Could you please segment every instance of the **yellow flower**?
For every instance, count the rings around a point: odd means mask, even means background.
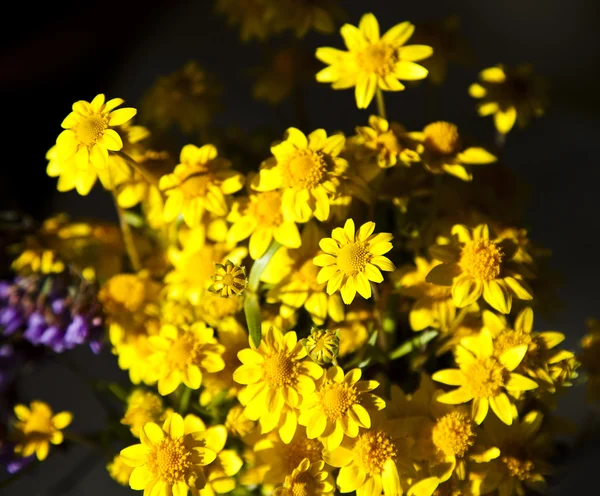
[[[244,179],[240,173],[230,170],[231,163],[218,156],[218,151],[212,144],[205,145],[200,148],[190,144],[182,148],[180,156],[180,162],[172,173],[160,177],[159,188],[168,196],[164,206],[164,222],[172,222],[178,215],[182,214],[184,220],[189,227],[197,227],[204,212],[208,211],[220,216],[227,215],[228,207],[225,196],[230,195],[240,190],[243,186]]]
[[[362,296],[367,299],[371,297],[371,288],[370,281],[378,283],[384,281],[380,270],[392,271],[396,268],[393,263],[383,255],[392,249],[391,240],[393,236],[389,233],[381,233],[374,235],[375,222],[368,222],[362,225],[356,233],[353,219],[348,219],[343,228],[335,228],[332,232],[332,238],[324,238],[318,243],[325,253],[314,258],[315,265],[322,267],[316,281],[321,284],[327,281],[327,293],[331,295],[340,289],[344,303],[348,305],[353,301],[357,291]]]
[[[283,141],[278,142],[271,147],[271,152],[274,156],[263,162],[259,173],[252,182],[252,188],[261,192],[282,189],[281,207],[284,220],[292,220],[296,222],[307,222],[313,215],[322,222],[327,221],[330,214],[331,196],[335,195],[340,184],[340,178],[348,167],[347,161],[338,156],[343,148],[346,139],[341,133],[328,137],[324,129],[319,129],[306,136],[298,129],[292,127],[287,129]]]
[[[270,329],[263,337],[259,347],[241,350],[237,356],[243,364],[232,374],[235,381],[246,386],[239,396],[240,401],[245,407],[245,415],[252,420],[260,420],[263,434],[277,429],[283,441],[289,443],[296,430],[298,415],[297,410],[303,398],[315,390],[315,381],[322,376],[323,370],[319,365],[305,358],[307,354],[301,342],[297,342],[297,334],[293,331],[283,334],[275,329]]]
[[[298,309],[304,307],[316,325],[323,325],[328,315],[334,322],[341,322],[344,317],[344,307],[339,294],[327,295],[325,283],[318,283],[317,278],[319,269],[313,262],[314,256],[320,252],[317,246],[324,233],[311,221],[305,227],[302,233],[302,245],[297,249],[281,249],[276,252],[261,277],[261,281],[274,284],[267,294],[267,302],[272,303],[281,302],[280,313],[283,318],[289,318],[295,315]]]
[[[307,435],[308,439],[319,438],[326,449],[330,451],[338,447],[345,437],[355,438],[359,433],[359,428],[367,429],[371,428],[371,418],[364,404],[376,405],[377,409],[383,409],[386,403],[378,397],[368,393],[379,386],[378,381],[360,381],[362,371],[356,367],[345,374],[342,368],[338,366],[332,366],[318,383],[315,393],[306,397],[301,406],[301,414],[298,422],[307,427]]]
[[[316,53],[317,58],[330,66],[318,72],[316,77],[318,82],[331,83],[334,89],[345,89],[355,86],[355,97],[358,108],[367,108],[371,102],[377,89],[388,91],[400,91],[406,88],[399,80],[417,80],[424,79],[428,73],[427,69],[415,63],[430,56],[433,52],[431,47],[424,45],[415,45],[403,46],[414,32],[414,25],[409,22],[397,24],[380,37],[379,25],[374,15],[369,13],[362,16],[358,28],[346,23],[340,30],[348,52],[328,47],[319,48]]]
[[[17,419],[14,426],[16,431],[16,444],[14,449],[16,453],[23,457],[29,457],[35,453],[39,461],[45,460],[49,451],[50,443],[57,445],[62,444],[64,437],[62,431],[65,428],[71,423],[73,416],[70,412],[64,411],[54,415],[48,404],[40,401],[32,401],[29,408],[23,404],[19,404],[14,407],[14,412]]]
[[[182,383],[192,389],[198,389],[202,382],[203,374],[217,372],[226,367],[222,358],[224,347],[216,342],[214,331],[202,322],[197,322],[188,327],[184,325],[178,327],[173,325],[166,324],[161,327],[160,334],[149,338],[149,344],[154,352],[150,359],[154,369],[153,371],[158,382],[158,392],[164,396],[170,394]]]
[[[217,430],[186,433],[183,417],[175,413],[169,416],[161,427],[155,423],[146,424],[140,434],[141,444],[137,444],[124,449],[119,453],[123,461],[134,468],[129,481],[130,487],[135,490],[142,490],[146,493],[158,496],[183,495],[187,494],[189,489],[203,489],[206,484],[206,477],[203,468],[216,460],[217,454],[225,443],[226,432],[224,428]]]
[[[244,407],[239,404],[235,405],[228,411],[225,423],[228,432],[240,438],[243,438],[252,432],[256,426],[255,422],[247,418],[244,413]]]
[[[234,243],[250,237],[249,246],[250,256],[255,260],[261,257],[267,250],[274,239],[283,246],[290,248],[298,248],[301,244],[300,234],[296,225],[292,218],[282,212],[282,191],[268,191],[250,195],[247,201],[243,202],[237,212],[233,212],[229,219],[233,224],[230,229],[227,236],[228,241]]]
[[[234,295],[237,296],[244,290],[247,284],[247,280],[244,266],[240,267],[227,260],[225,264],[215,263],[215,271],[211,277],[212,283],[208,290],[219,295],[224,298]]]
[[[531,64],[522,64],[514,68],[508,68],[500,64],[499,65],[482,70],[479,75],[480,82],[472,84],[469,88],[469,94],[474,98],[482,100],[478,105],[479,115],[483,116],[494,115],[494,121],[497,131],[502,134],[507,134],[513,127],[516,121],[522,128],[534,117],[543,116],[545,104],[544,86],[542,81],[533,74]]]
[[[399,124],[394,122],[390,123],[386,120],[377,116],[373,115],[369,117],[369,126],[360,126],[356,128],[358,139],[357,143],[363,146],[357,149],[357,158],[362,160],[373,157],[378,167],[383,169],[392,167],[400,163],[405,166],[410,166],[412,162],[417,162],[421,159],[416,151],[408,148],[406,130]]]
[[[587,398],[591,401],[600,401],[600,321],[593,319],[588,319],[587,325],[590,332],[581,339],[581,353],[578,357],[587,376]]]
[[[462,308],[474,303],[483,295],[484,300],[495,309],[502,313],[508,314],[511,310],[513,295],[520,299],[532,300],[531,290],[527,287],[519,274],[510,268],[516,249],[515,245],[509,240],[490,239],[490,230],[486,224],[481,224],[472,229],[458,223],[452,227],[453,243],[446,245],[437,245],[430,248],[431,256],[445,263],[433,267],[427,276],[426,281],[435,284],[452,287],[452,296],[456,307]]]
[[[114,128],[123,124],[130,120],[138,112],[133,108],[123,108],[114,110],[125,101],[117,98],[105,102],[104,94],[99,94],[89,103],[85,101],[79,101],[73,104],[73,110],[63,121],[61,125],[65,130],[58,136],[56,144],[57,160],[66,164],[70,159],[77,169],[86,171],[93,185],[99,171],[103,171],[109,167],[109,151],[120,151],[123,147],[122,138]],[[89,191],[91,185],[83,188]]]
[[[360,349],[368,340],[370,333],[370,329],[376,320],[372,310],[364,308],[356,308],[355,303],[350,309],[343,320],[336,329],[340,337],[339,356],[343,357]]]
[[[136,388],[131,393],[127,399],[127,408],[123,417],[121,420],[121,424],[130,426],[130,430],[134,437],[139,438],[141,430],[146,423],[151,422],[156,422],[160,419],[164,412],[164,406],[161,398],[157,395],[143,389]]]
[[[302,341],[310,358],[317,363],[321,365],[325,365],[334,362],[334,364],[338,355],[339,345],[339,336],[336,331],[324,330],[316,328],[312,328],[309,336],[303,339]]]
[[[385,421],[381,419],[368,430],[362,432],[355,438],[346,438],[342,445],[331,451],[324,451],[325,462],[334,467],[341,467],[336,482],[341,493],[356,491],[357,496],[364,496],[377,495],[394,496],[402,494],[402,490],[398,463],[401,467],[406,464],[405,455],[408,451],[408,439],[401,433],[401,423],[397,420]]]
[[[492,163],[496,161],[496,157],[481,147],[464,147],[457,126],[445,121],[439,121],[428,124],[421,132],[408,133],[409,137],[419,143],[417,151],[425,168],[436,175],[445,172],[466,181],[472,181],[472,174],[469,170],[470,166]]]
[[[122,459],[120,455],[115,455],[113,459],[107,465],[107,470],[111,478],[121,485],[126,487],[129,486],[129,481],[133,468],[125,463]]]
[[[57,274],[63,272],[65,269],[65,264],[57,254],[52,250],[40,250],[28,249],[23,251],[19,257],[12,262],[11,267],[14,271],[21,273],[26,269],[30,270],[31,272],[45,274]]]
[[[294,469],[290,475],[286,477],[283,487],[277,488],[274,493],[274,496],[333,496],[335,489],[331,476],[328,472],[324,470],[324,462],[311,463],[308,459],[304,458],[298,467]]]
[[[527,346],[521,345],[505,350],[498,358],[494,354],[494,343],[490,331],[484,328],[478,336],[464,338],[455,350],[456,359],[459,369],[443,369],[432,375],[433,380],[460,388],[438,397],[438,401],[448,404],[459,404],[472,401],[472,417],[477,424],[481,424],[486,417],[490,406],[498,418],[508,425],[512,424],[515,411],[510,399],[504,391],[517,393],[537,388],[538,384],[525,376],[513,372],[520,364],[527,351]]]

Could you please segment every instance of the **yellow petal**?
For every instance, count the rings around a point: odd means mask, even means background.
[[[512,391],[525,391],[535,389],[538,387],[538,384],[534,381],[520,374],[515,373],[511,373],[508,381],[505,386],[507,390]]]
[[[484,281],[483,286],[483,294],[484,300],[501,313],[509,314],[512,306],[512,296],[507,287],[502,281],[496,280],[491,280],[489,281]]]
[[[378,41],[380,37],[379,26],[378,21],[372,13],[368,13],[363,15],[360,21],[358,26],[364,37],[369,43],[374,43]]]
[[[439,479],[436,477],[430,477],[420,481],[409,488],[408,496],[431,496],[436,490],[440,483]]]
[[[373,99],[377,88],[377,74],[360,74],[357,80],[355,91],[355,97],[358,109],[363,109],[368,107]]]
[[[350,277],[346,280],[345,284],[341,287],[341,291],[342,299],[346,305],[351,304],[355,297],[356,293],[356,288],[355,284],[354,279]]]
[[[399,79],[404,80],[418,80],[426,78],[428,74],[428,70],[424,67],[420,65],[413,62],[402,60],[396,63],[394,71],[394,75]]]
[[[456,386],[461,386],[464,382],[464,375],[462,371],[458,369],[446,369],[435,372],[432,376],[433,380],[447,385]]]
[[[400,48],[398,52],[400,59],[408,61],[416,62],[425,59],[429,57],[433,54],[433,48],[429,46],[425,45],[408,45]]]
[[[461,387],[453,391],[440,395],[437,399],[439,402],[447,404],[459,404],[464,403],[470,401],[474,397],[466,389]]]
[[[496,128],[499,133],[506,134],[512,129],[516,120],[517,116],[517,112],[516,107],[511,106],[504,110],[500,108],[494,115],[494,120]]]
[[[115,110],[110,113],[109,120],[109,126],[117,126],[121,125],[125,123],[131,119],[137,114],[137,110],[133,108],[120,108],[122,109]]]
[[[524,345],[517,346],[509,349],[502,353],[499,358],[500,361],[507,370],[512,371],[521,363],[527,352],[528,346],[524,344]]]
[[[383,491],[385,496],[395,496],[401,494],[402,490],[399,477],[398,470],[395,463],[393,459],[389,459],[385,461],[382,474]]]
[[[480,280],[476,280],[466,276],[462,276],[454,281],[451,291],[454,303],[458,308],[462,308],[472,304],[478,300],[482,293],[484,285]],[[436,269],[438,266],[433,268]]]
[[[52,417],[52,423],[56,429],[63,429],[71,423],[73,418],[73,414],[65,411],[66,412],[61,412]]]
[[[130,475],[129,483],[130,487],[134,490],[144,490],[151,479],[152,475],[146,466],[139,466],[134,469]]]
[[[472,415],[473,419],[477,424],[481,424],[485,419],[488,413],[489,409],[489,402],[487,398],[482,398],[478,399],[474,399],[472,406]]]
[[[134,467],[138,467],[144,465],[146,461],[148,450],[144,445],[140,444],[135,444],[137,445],[130,446],[120,451],[120,455],[123,461],[128,465]]]
[[[506,394],[500,392],[500,394],[490,399],[490,405],[492,410],[501,421],[508,425],[512,425],[513,420],[512,411],[512,406]]]

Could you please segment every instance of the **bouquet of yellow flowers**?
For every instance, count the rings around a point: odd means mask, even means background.
[[[358,496],[520,495],[546,490],[561,429],[555,414],[557,398],[569,387],[588,379],[590,402],[600,399],[600,324],[592,319],[579,355],[562,347],[563,333],[538,329],[533,315],[555,304],[547,250],[533,243],[520,222],[521,205],[515,181],[501,161],[508,133],[542,114],[546,105],[544,85],[527,64],[512,68],[499,65],[482,70],[468,90],[481,116],[492,116],[497,133],[487,145],[474,142],[458,124],[439,120],[412,131],[386,113],[385,99],[424,83],[443,84],[448,63],[467,59],[456,18],[420,28],[405,20],[384,31],[372,13],[334,32],[344,13],[335,1],[218,0],[217,7],[240,31],[242,40],[266,39],[290,30],[296,39],[255,75],[254,96],[274,105],[300,96],[302,86],[317,81],[338,90],[353,89],[356,108],[371,110],[365,121],[341,131],[308,128],[300,110],[296,125],[270,135],[219,131],[211,124],[220,87],[195,61],[155,82],[137,109],[102,94],[75,102],[47,156],[47,175],[57,179],[57,189],[86,195],[98,184],[114,198],[119,225],[54,215],[12,245],[14,278],[0,283],[0,467],[12,474],[0,481],[1,487],[22,476],[60,448],[82,443],[107,457],[107,473],[118,483],[148,496],[231,495],[313,496],[354,493]],[[90,381],[90,387],[107,407],[106,428],[88,437],[71,431],[70,424],[77,412],[54,412],[51,397],[24,402],[12,393],[25,366],[66,356],[74,347],[87,344],[95,354],[108,349],[129,382]],[[311,30],[329,34],[334,47],[322,47],[307,55],[301,40]]]

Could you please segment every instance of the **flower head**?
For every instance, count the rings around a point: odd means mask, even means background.
[[[129,479],[134,468],[124,462],[120,455],[117,454],[107,465],[107,470],[112,479],[116,481],[119,484],[126,487],[129,486]]]
[[[354,86],[357,108],[367,108],[371,102],[377,89],[388,91],[400,91],[406,88],[399,80],[417,80],[424,79],[428,73],[427,69],[415,63],[430,56],[433,52],[431,47],[424,45],[415,45],[403,46],[414,32],[414,25],[409,22],[404,22],[396,25],[380,36],[379,24],[374,15],[369,13],[362,16],[358,28],[347,23],[339,30],[349,51],[345,52],[331,47],[319,48],[316,53],[317,58],[330,66],[317,73],[318,82],[331,83],[334,89],[346,89]]]
[[[291,475],[287,476],[282,487],[276,489],[273,496],[333,496],[335,488],[330,474],[324,470],[324,462],[316,462],[312,463],[306,458],[292,471]]]
[[[226,298],[233,295],[237,296],[246,288],[247,280],[244,267],[237,266],[230,261],[228,259],[225,264],[215,263],[215,271],[211,279],[213,284],[207,289],[210,291],[220,295],[221,297]]]
[[[348,167],[347,161],[339,156],[345,142],[345,137],[339,133],[328,137],[324,129],[318,129],[307,136],[296,128],[287,128],[284,140],[273,145],[270,150],[274,156],[263,162],[259,173],[252,182],[252,187],[258,191],[282,190],[281,206],[284,219],[299,222],[307,222],[313,215],[319,220],[324,222],[328,220],[330,213],[331,196],[335,195],[340,184],[340,178]]]
[[[335,331],[313,328],[309,336],[302,340],[309,356],[317,363],[321,365],[325,365],[335,361],[339,352],[339,334]]]
[[[15,447],[15,452],[23,457],[27,457],[35,453],[39,461],[43,461],[48,455],[50,443],[57,445],[62,444],[64,437],[62,431],[65,428],[71,423],[73,417],[71,413],[66,411],[54,414],[48,404],[40,401],[32,401],[29,407],[19,404],[15,406],[14,411],[17,421],[14,426],[16,430],[17,443]]]
[[[391,240],[393,236],[389,233],[373,234],[375,227],[375,222],[366,222],[356,233],[353,219],[348,219],[343,228],[335,228],[332,233],[332,238],[323,238],[319,244],[325,254],[316,256],[314,260],[315,265],[322,267],[317,278],[318,283],[328,282],[327,291],[330,295],[340,290],[344,303],[348,305],[353,301],[357,291],[362,296],[367,299],[371,297],[371,290],[370,281],[378,283],[384,281],[380,270],[392,271],[396,268],[393,263],[383,255],[392,249]]]
[[[205,467],[215,461],[217,454],[225,443],[226,435],[224,428],[216,433],[209,431],[201,431],[186,433],[184,421],[180,415],[174,413],[169,416],[161,427],[155,423],[147,423],[140,433],[141,444],[134,445],[124,449],[119,453],[123,461],[134,468],[129,480],[130,487],[135,490],[142,490],[161,496],[167,496],[173,494],[187,494],[189,489],[202,489],[206,484]]]
[[[165,410],[161,397],[153,393],[136,387],[132,392],[127,399],[127,408],[123,417],[121,420],[121,424],[130,426],[131,433],[136,437],[139,438],[141,430],[146,423],[151,422],[156,422],[160,420]]]

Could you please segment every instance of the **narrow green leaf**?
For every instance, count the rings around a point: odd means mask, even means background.
[[[257,295],[254,293],[249,293],[245,295],[244,309],[247,325],[252,343],[257,347],[259,346],[262,338],[261,323],[261,313]]]
[[[402,357],[423,346],[434,338],[438,335],[438,331],[431,330],[429,331],[425,331],[420,333],[412,339],[406,341],[393,351],[389,355],[389,359],[394,360]]]

